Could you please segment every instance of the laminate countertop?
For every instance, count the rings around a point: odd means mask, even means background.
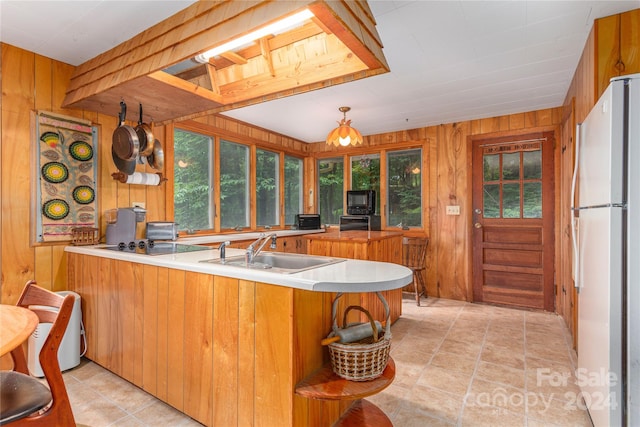
[[[65,252],[112,259],[188,271],[235,278],[307,290],[325,292],[374,292],[398,289],[412,282],[412,271],[406,267],[395,263],[348,259],[342,258],[340,262],[289,274],[279,272],[206,262],[208,260],[219,259],[219,251],[212,248],[194,252],[160,255],[145,255],[104,249],[105,245],[93,246],[66,246]],[[226,257],[241,256],[246,252],[242,249],[226,248]]]

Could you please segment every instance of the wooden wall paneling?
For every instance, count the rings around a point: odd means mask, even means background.
[[[427,292],[429,296],[440,297],[440,289],[438,285],[437,272],[438,247],[434,238],[438,232],[438,220],[439,216],[438,203],[438,169],[437,165],[438,155],[438,127],[429,127],[427,130],[427,137],[423,150],[428,153],[429,164],[428,175],[423,175],[429,177],[426,185],[428,188],[428,225],[425,229],[430,240],[427,249],[427,260],[426,279]]]
[[[77,287],[75,291],[81,296],[81,302],[82,316],[85,328],[86,347],[87,346],[86,356],[94,360],[98,360],[99,353],[98,340],[101,324],[99,316],[99,312],[96,308],[96,303],[103,295],[100,294],[100,277],[102,262],[96,257],[80,257],[75,255],[76,259],[82,260],[78,263],[76,272],[82,273],[78,278]]]
[[[68,278],[66,259],[64,249],[64,245],[57,245],[52,247],[51,259],[52,263],[52,289],[55,291],[60,291],[68,289],[67,276]]]
[[[146,194],[145,199],[147,214],[147,221],[173,220],[174,217],[173,208],[168,209],[169,205],[173,206],[173,188],[175,182],[173,178],[174,174],[173,169],[173,133],[169,132],[167,126],[159,126],[153,128],[154,138],[159,140],[163,148],[166,161],[163,170],[156,170],[147,165],[146,172],[151,173],[156,173],[161,172],[167,181],[162,182],[157,186],[146,186]],[[174,129],[171,125],[170,129]]]
[[[52,250],[53,246],[48,245],[46,246],[39,246],[33,247],[34,259],[34,278],[40,287],[53,291],[52,274],[52,267],[53,263],[52,256]]]
[[[125,379],[137,385],[135,381],[135,345],[134,341],[137,337],[136,330],[135,308],[136,294],[136,277],[135,270],[136,266],[131,262],[118,262],[116,275],[118,286],[117,295],[115,296],[116,304],[116,311],[117,315],[114,320],[120,322],[115,329],[119,333],[118,342],[120,349],[119,357],[121,366],[121,372],[119,375]]]
[[[119,341],[119,336],[118,325],[116,321],[117,311],[117,291],[119,287],[117,281],[112,281],[112,277],[115,277],[117,273],[115,267],[116,262],[112,260],[100,258],[98,261],[98,275],[96,278],[97,288],[95,298],[86,303],[97,307],[93,325],[85,324],[88,333],[87,340],[90,343],[88,348],[96,347],[95,359],[87,355],[90,359],[117,373],[121,372],[122,367],[119,356],[121,351],[121,345]],[[104,331],[104,336],[100,335]]]
[[[621,40],[620,53],[624,66],[623,75],[632,74],[640,72],[640,49],[639,45],[640,37],[640,8],[638,8],[621,14]]]
[[[204,424],[210,425],[212,421],[212,411],[213,397],[212,392],[213,370],[213,297],[213,276],[189,272],[185,273],[185,303],[185,308],[184,351],[184,371],[185,379],[184,412],[196,420]]]
[[[256,416],[255,427],[270,427],[276,425],[283,427],[292,427],[293,394],[294,384],[290,383],[293,374],[292,357],[293,330],[292,325],[293,303],[293,289],[285,287],[260,283],[256,285],[255,313],[256,317],[256,345],[255,412]],[[279,374],[286,371],[285,375]]]
[[[135,263],[133,265],[134,278],[133,299],[133,323],[127,323],[130,328],[133,324],[132,349],[132,354],[133,382],[137,387],[143,388],[143,372],[144,342],[144,334],[145,330],[144,325],[144,287],[145,283],[144,278],[144,265]]]
[[[219,276],[214,276],[213,299],[213,390],[225,390],[224,394],[219,392],[215,398],[211,395],[213,410],[213,425],[228,426],[238,425],[239,415],[239,371],[240,344],[239,340],[240,330],[244,325],[239,322],[239,310],[240,300],[238,279]]]
[[[256,417],[254,404],[256,393],[255,361],[256,349],[256,313],[255,309],[256,297],[256,286],[255,282],[240,280],[238,284],[239,299],[238,318],[239,327],[238,340],[238,363],[239,375],[237,379],[238,383],[237,393],[238,401],[238,426],[243,426],[254,425]]]
[[[2,48],[2,77],[1,81],[2,99],[2,143],[0,147],[3,164],[0,172],[2,191],[1,207],[2,213],[2,236],[1,247],[2,293],[0,301],[6,304],[15,304],[25,283],[35,277],[35,256],[30,244],[30,222],[31,214],[29,200],[23,196],[31,193],[31,172],[30,133],[30,113],[34,106],[35,76],[34,72],[35,62],[34,54],[3,43]]]
[[[142,365],[140,387],[154,395],[158,395],[158,374],[159,366],[158,362],[159,338],[159,320],[161,311],[159,305],[159,299],[160,287],[159,278],[161,269],[154,266],[144,265],[142,271],[142,293],[143,297],[141,302],[142,312],[142,324],[141,356]],[[136,307],[140,307],[137,303]],[[136,316],[138,311],[136,308]]]
[[[620,75],[622,64],[622,59],[620,50],[621,20],[620,14],[616,14],[596,20],[594,26],[596,33],[596,48],[595,57],[597,64],[596,72],[597,70],[596,82],[597,86],[596,99],[602,94],[609,84],[610,78]]]
[[[183,379],[186,368],[186,364],[191,362],[188,352],[193,350],[185,345],[186,327],[192,328],[194,325],[186,323],[186,272],[172,269],[168,271],[168,285],[167,318],[168,323],[167,334],[168,347],[167,352],[167,402],[177,409],[184,412],[185,401],[184,400],[184,390],[185,386]]]
[[[156,365],[156,393],[159,399],[168,402],[168,386],[169,352],[174,350],[169,348],[168,332],[171,319],[169,319],[168,312],[171,301],[169,297],[169,269],[165,268],[158,268],[156,288],[157,290],[157,320]],[[171,365],[171,369],[175,368]]]
[[[319,343],[326,336],[324,327],[322,323],[324,310],[330,309],[323,305],[323,293],[304,291],[294,291],[293,307],[294,311],[293,319],[294,323],[293,328],[294,343],[293,356],[295,360],[294,365],[294,382],[297,383],[312,373],[312,368],[323,365],[323,353]],[[320,408],[319,402],[294,395],[293,426],[311,426],[314,419],[318,419]]]
[[[440,296],[453,299],[464,300],[468,299],[467,290],[467,277],[465,273],[470,271],[464,267],[468,262],[462,259],[467,257],[466,251],[468,247],[466,230],[460,230],[466,223],[463,219],[467,212],[463,206],[466,193],[458,193],[458,186],[462,185],[461,191],[465,190],[466,184],[460,182],[460,178],[467,166],[466,159],[466,133],[463,128],[464,124],[453,124],[451,125],[441,125],[439,129],[438,164],[438,231],[436,243],[438,247],[438,284],[440,288]],[[461,216],[445,215],[446,205],[461,205]]]

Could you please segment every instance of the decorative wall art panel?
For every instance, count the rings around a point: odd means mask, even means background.
[[[97,184],[97,129],[89,121],[45,112],[38,112],[35,116],[34,156],[37,169],[34,173],[36,200],[35,207],[35,242],[50,242],[69,241],[72,237],[72,229],[78,227],[98,227]]]

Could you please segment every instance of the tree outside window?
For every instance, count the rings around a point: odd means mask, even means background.
[[[284,188],[285,224],[288,225],[294,224],[295,220],[295,215],[303,212],[303,191],[302,187],[303,177],[303,163],[302,159],[285,155],[284,166]]]
[[[422,223],[422,207],[421,198],[422,190],[421,186],[422,178],[421,172],[422,162],[421,149],[408,150],[389,152],[387,156],[387,174],[388,178],[387,187],[387,204],[388,208],[387,225],[393,227],[420,227]]]
[[[340,216],[343,215],[344,175],[344,163],[343,158],[318,159],[318,181],[319,185],[318,192],[318,211],[321,217],[321,221],[327,224],[338,224]]]
[[[351,157],[351,190],[376,190],[376,212],[380,212],[380,154],[367,154],[369,155],[355,156]]]
[[[223,140],[220,140],[220,214],[221,228],[228,228],[245,227],[249,226],[249,147],[244,145],[238,144]]]
[[[174,135],[174,219],[181,230],[194,230],[213,229],[213,214],[212,210],[213,190],[211,185],[213,173],[212,160],[213,139],[208,136],[192,132],[176,129]]]
[[[279,154],[274,152],[258,149],[256,151],[256,217],[258,226],[267,226],[278,225],[280,217],[279,210]]]

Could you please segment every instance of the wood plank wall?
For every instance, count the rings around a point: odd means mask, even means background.
[[[470,283],[470,159],[469,137],[482,134],[499,135],[508,132],[527,132],[540,129],[556,131],[558,161],[556,195],[567,189],[559,183],[567,180],[572,159],[566,158],[572,151],[571,141],[565,141],[562,136],[571,134],[565,127],[574,127],[566,119],[571,111],[575,111],[574,123],[582,120],[595,102],[598,84],[605,77],[597,75],[596,69],[605,69],[600,58],[609,51],[607,43],[618,44],[625,66],[624,74],[638,72],[637,53],[640,40],[637,36],[640,19],[639,9],[621,15],[619,20],[598,20],[589,38],[563,107],[544,110],[369,136],[365,137],[365,148],[374,149],[378,146],[394,147],[421,146],[428,161],[426,166],[424,200],[428,200],[428,214],[424,232],[431,238],[428,266],[428,288],[430,295],[467,300],[471,298]],[[167,183],[157,187],[130,186],[114,182],[110,175],[115,169],[110,158],[110,139],[117,122],[117,105],[112,116],[76,110],[64,110],[60,106],[74,67],[6,44],[0,44],[2,72],[1,76],[2,100],[0,127],[2,142],[0,148],[0,194],[2,202],[0,213],[0,262],[2,269],[0,303],[14,303],[26,281],[35,278],[41,285],[54,290],[66,289],[66,265],[62,245],[31,246],[30,241],[30,197],[32,160],[24,146],[30,142],[29,114],[33,110],[42,109],[91,120],[99,126],[99,208],[101,213],[110,208],[130,206],[133,201],[145,202],[149,213],[146,220],[164,220],[167,210]],[[315,157],[326,153],[327,147],[321,143],[309,146],[282,135],[216,116],[198,119],[201,123],[300,152],[305,158],[305,186],[307,190],[315,188]],[[170,153],[171,132],[155,126],[154,131]],[[567,243],[559,236],[555,241],[560,242],[558,268],[570,265],[562,248]],[[458,217],[444,215],[445,206],[454,203],[460,204],[462,214]],[[597,33],[615,34],[618,21],[623,25],[620,37],[601,38],[596,49]],[[564,233],[567,218],[556,229],[556,233]],[[567,200],[561,199],[556,206],[566,210]],[[308,212],[314,208],[305,195],[305,205]],[[105,225],[101,218],[101,230],[104,235]]]
[[[430,238],[427,263],[427,286],[429,295],[460,300],[472,301],[471,260],[472,237],[471,230],[471,138],[481,135],[489,137],[521,134],[539,131],[555,131],[556,140],[560,140],[561,107],[530,112],[440,125],[364,137],[363,145],[357,148],[358,152],[371,152],[383,149],[422,148],[423,156],[426,160],[423,185],[423,206],[426,206],[424,230],[419,230]],[[342,155],[346,150],[320,143],[312,145],[312,156]],[[461,215],[457,216],[445,215],[446,205],[460,205]]]
[[[19,174],[18,171],[31,171],[31,159],[20,146],[30,140],[29,115],[32,110],[42,109],[91,120],[99,126],[99,209],[101,213],[101,233],[105,230],[103,214],[106,209],[129,206],[135,201],[145,202],[148,211],[147,220],[164,220],[170,200],[166,200],[167,183],[158,187],[132,186],[118,183],[109,176],[115,169],[110,156],[111,136],[117,124],[117,105],[113,117],[84,111],[60,109],[61,104],[73,67],[3,43],[2,48],[3,71],[2,76],[2,228],[2,303],[14,303],[26,281],[35,277],[42,286],[55,290],[66,290],[66,264],[62,245],[31,246],[29,234],[29,199],[22,196],[29,193],[32,173]],[[561,109],[545,110],[370,136],[365,138],[365,147],[400,145],[405,143],[424,147],[428,171],[425,189],[429,218],[424,232],[431,237],[428,278],[429,295],[470,301],[470,217],[469,213],[470,199],[470,155],[468,137],[475,135],[555,128],[560,124]],[[326,150],[324,143],[306,145],[282,135],[218,116],[208,116],[197,121],[228,133],[273,144],[306,156],[305,166],[314,166],[313,156]],[[153,131],[165,145],[167,154],[171,153],[171,132],[165,132],[165,127],[154,127]],[[445,206],[454,203],[461,205],[462,216],[456,217],[444,215]],[[305,188],[316,188],[313,167],[308,167],[305,174]],[[166,169],[170,176],[170,164]],[[146,166],[138,166],[142,172]]]
[[[0,84],[2,91],[0,130],[0,194],[1,198],[0,221],[0,262],[1,268],[0,303],[14,304],[26,282],[34,278],[43,287],[56,291],[67,289],[67,266],[64,253],[64,244],[32,244],[30,234],[31,190],[32,182],[38,175],[33,170],[34,161],[30,154],[31,135],[30,114],[37,110],[48,111],[89,120],[98,127],[98,190],[97,194],[101,236],[105,234],[104,212],[108,209],[131,206],[133,202],[145,202],[148,221],[173,219],[167,194],[172,194],[171,181],[156,187],[121,184],[110,176],[116,169],[111,158],[111,137],[117,125],[118,105],[114,105],[112,116],[86,111],[60,108],[75,67],[7,44],[0,43],[2,72]],[[227,135],[253,139],[277,146],[289,147],[303,156],[306,150],[302,142],[270,131],[218,116],[201,118],[200,121],[221,131]],[[163,143],[167,156],[164,173],[172,177],[171,157],[172,127],[153,126],[153,135]],[[137,165],[138,172],[158,172],[145,165]],[[138,230],[140,238],[144,231],[141,223]]]

